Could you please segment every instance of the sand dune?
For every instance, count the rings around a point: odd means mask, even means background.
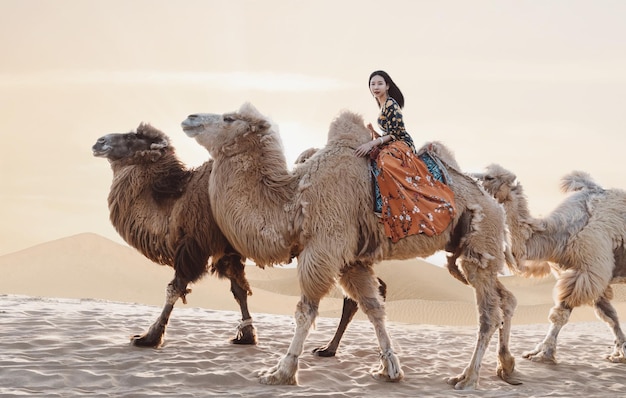
[[[249,301],[261,344],[252,348],[228,345],[240,316],[227,281],[208,276],[194,286],[186,306],[179,302],[172,315],[163,347],[157,350],[129,347],[128,336],[144,331],[159,314],[173,270],[151,263],[132,249],[94,234],[82,234],[50,242],[0,257],[0,310],[3,320],[0,330],[0,395],[91,396],[245,396],[256,397],[295,396],[428,396],[439,397],[458,396],[513,397],[623,394],[626,389],[623,380],[624,364],[613,364],[602,359],[610,350],[613,335],[589,308],[577,308],[559,337],[559,365],[553,366],[522,360],[521,353],[536,346],[547,330],[553,278],[529,279],[501,277],[518,299],[511,344],[522,386],[510,386],[495,377],[496,337],[492,342],[481,372],[480,393],[456,392],[442,380],[461,372],[471,356],[476,332],[476,312],[472,290],[448,275],[446,270],[420,260],[384,262],[376,267],[377,275],[388,283],[387,310],[391,335],[404,368],[406,380],[393,384],[376,381],[367,372],[377,365],[375,335],[370,323],[359,313],[349,328],[336,358],[317,358],[307,352],[301,358],[300,386],[269,387],[258,384],[256,372],[275,365],[290,343],[294,326],[292,316],[299,294],[295,268],[276,267],[263,270],[251,264],[246,271],[254,292]],[[304,349],[308,351],[325,343],[333,334],[343,304],[339,288],[322,301],[319,320]],[[616,285],[615,304],[619,314],[626,313],[625,289]]]

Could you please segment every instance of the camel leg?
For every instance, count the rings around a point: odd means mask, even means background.
[[[469,283],[474,289],[479,315],[479,328],[476,345],[469,364],[460,375],[446,379],[447,383],[453,385],[456,390],[473,389],[477,388],[481,363],[490,341],[496,329],[502,327],[503,321],[500,299],[495,281],[497,281],[497,274],[489,269],[476,268],[473,264],[469,264],[473,272],[465,272]]]
[[[509,345],[512,323],[512,319],[517,303],[515,296],[509,291],[504,286],[498,279],[496,283],[501,302],[501,306],[503,317],[503,322],[502,326],[499,330],[499,341],[498,358],[497,373],[500,378],[510,384],[516,385],[523,384],[512,376],[515,368],[515,360],[509,349]]]
[[[211,273],[216,273],[219,278],[228,278],[231,283],[231,291],[236,301],[240,307],[242,318],[237,328],[237,334],[229,341],[234,344],[257,344],[256,330],[253,324],[248,308],[247,297],[252,294],[249,284],[245,275],[245,267],[244,260],[239,253],[237,253],[232,250],[227,250],[227,253],[209,265]]]
[[[297,380],[298,360],[303,351],[304,343],[317,316],[320,299],[313,300],[304,295],[302,295],[296,309],[295,315],[296,327],[295,333],[286,355],[280,360],[279,364],[260,375],[260,383],[271,385],[286,384],[297,385]]]
[[[611,329],[615,338],[614,351],[605,358],[611,362],[618,363],[626,363],[626,339],[621,329],[616,311],[606,296],[606,291],[605,295],[596,301],[594,305],[595,312],[599,319],[604,320]]]
[[[359,303],[360,307],[368,317],[370,321],[373,325],[378,339],[380,351],[380,368],[371,374],[376,378],[380,378],[389,381],[400,381],[404,376],[399,360],[393,350],[390,337],[387,332],[385,324],[385,313],[384,304],[381,296],[379,292],[379,285],[373,271],[371,264],[356,263],[344,269],[339,282],[349,296]]]
[[[298,360],[303,351],[305,341],[318,314],[320,300],[327,295],[333,286],[340,267],[336,263],[320,261],[326,257],[311,251],[303,250],[298,257],[298,279],[301,290],[301,298],[296,307],[295,316],[296,329],[287,353],[279,362],[278,365],[261,374],[260,383],[273,385],[284,384],[297,384]]]
[[[234,344],[257,344],[256,328],[254,327],[252,319],[248,309],[248,305],[247,300],[248,296],[252,294],[249,284],[245,275],[245,265],[242,261],[242,259],[237,253],[226,257],[223,259],[227,266],[226,276],[230,279],[231,285],[231,291],[236,301],[239,305],[242,316],[242,319],[237,328],[237,334],[229,341]],[[221,269],[217,272],[223,272]]]
[[[185,303],[186,294],[191,291],[187,288],[188,283],[177,274],[176,274],[173,280],[168,284],[166,291],[166,299],[164,307],[160,315],[157,319],[144,334],[140,335],[131,336],[131,345],[142,347],[148,347],[157,348],[162,344],[165,331],[167,325],[172,311],[177,300],[181,297]]]
[[[315,355],[323,357],[335,357],[336,351],[348,325],[352,320],[358,309],[358,303],[345,295],[344,297],[342,311],[340,322],[332,339],[324,346],[316,348],[312,351]]]
[[[257,340],[256,329],[253,324],[251,316],[249,312],[247,303],[248,291],[238,284],[236,280],[231,279],[231,291],[240,307],[242,319],[237,328],[237,334],[229,341],[234,344],[257,344]]]
[[[557,337],[563,326],[567,323],[572,310],[563,301],[555,306],[550,310],[549,319],[551,323],[548,333],[542,342],[538,344],[534,350],[523,353],[523,357],[532,361],[556,364],[556,349]]]
[[[358,303],[347,296],[344,295],[341,319],[335,334],[331,341],[324,346],[316,348],[312,351],[315,355],[323,357],[331,357],[335,356],[338,347],[343,335],[345,332],[348,325],[352,320],[358,309]],[[383,299],[383,301],[386,297],[386,284],[378,277],[379,287],[379,292]]]

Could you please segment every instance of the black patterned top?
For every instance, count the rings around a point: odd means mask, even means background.
[[[416,154],[416,150],[413,141],[411,137],[406,130],[403,120],[402,110],[396,100],[389,96],[381,109],[381,112],[378,119],[378,125],[382,131],[384,131],[386,135],[390,135],[395,140],[403,140],[412,150]]]

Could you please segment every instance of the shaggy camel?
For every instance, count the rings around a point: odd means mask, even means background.
[[[99,138],[92,149],[94,156],[108,158],[113,172],[113,180],[109,196],[110,220],[123,239],[149,259],[159,264],[171,266],[175,271],[174,279],[168,284],[166,302],[163,311],[146,333],[132,337],[131,342],[137,346],[157,347],[161,345],[167,324],[175,303],[180,297],[185,304],[189,284],[197,281],[208,272],[230,280],[232,292],[240,307],[242,318],[235,337],[230,341],[236,344],[256,344],[257,336],[248,310],[247,297],[252,292],[245,275],[243,257],[233,249],[217,226],[212,214],[207,187],[213,164],[212,159],[195,169],[187,169],[177,157],[168,137],[162,132],[147,124],[140,124],[136,131],[124,134],[109,134]],[[320,355],[330,356],[334,355],[344,331],[357,309],[357,304],[345,297],[345,308],[340,326],[328,349],[321,351]],[[381,294],[385,294],[384,283],[380,282]]]
[[[447,379],[457,390],[477,387],[482,359],[495,329],[500,329],[497,374],[504,380],[513,383],[514,359],[508,348],[511,320],[516,303],[514,296],[496,278],[504,263],[505,222],[503,209],[474,180],[459,171],[451,153],[439,143],[429,144],[430,153],[447,165],[450,185],[456,195],[457,217],[445,232],[433,237],[418,235],[407,237],[394,244],[384,236],[383,228],[373,211],[371,179],[366,159],[354,156],[354,149],[371,137],[361,116],[345,111],[331,123],[327,145],[292,170],[287,169],[280,137],[269,121],[250,104],[244,104],[239,111],[223,114],[192,114],[181,124],[185,133],[207,149],[215,163],[208,187],[216,221],[233,246],[245,256],[263,265],[284,263],[297,255],[301,297],[295,312],[296,331],[287,353],[277,365],[262,375],[260,381],[266,384],[297,384],[298,357],[302,354],[305,341],[318,313],[319,302],[338,281],[346,294],[357,302],[374,326],[380,349],[380,367],[373,375],[391,381],[399,381],[404,375],[385,326],[385,313],[372,265],[383,259],[405,259],[428,256],[452,243],[460,261],[461,277],[475,289],[480,323],[476,346],[469,364],[461,374]]]
[[[554,289],[555,305],[548,314],[551,325],[545,338],[534,350],[524,353],[524,358],[556,364],[556,353],[557,337],[562,327],[567,323],[573,308],[586,304],[593,305],[596,315],[611,328],[615,338],[613,350],[606,358],[612,362],[626,362],[626,339],[620,327],[616,311],[610,302],[614,294],[610,284],[626,283],[626,191],[614,189],[604,189],[592,180],[588,173],[574,172],[564,177],[561,186],[563,192],[574,192],[545,218],[541,219],[531,217],[523,189],[514,174],[498,165],[487,166],[486,172],[476,174],[486,189],[504,206],[511,235],[511,250],[525,276],[545,276],[552,270],[558,280]],[[526,260],[530,260],[526,266],[522,265]]]
[[[131,338],[132,344],[138,346],[157,347],[161,345],[167,324],[175,303],[180,298],[186,304],[186,296],[190,291],[188,284],[196,282],[208,272],[222,278],[230,279],[232,292],[241,309],[242,319],[235,337],[230,341],[237,344],[256,344],[256,334],[247,305],[247,296],[252,293],[245,275],[243,257],[233,249],[219,229],[212,216],[209,198],[206,190],[213,163],[209,161],[196,169],[187,169],[177,157],[168,137],[163,133],[150,125],[141,123],[136,131],[123,134],[109,134],[99,138],[92,148],[94,156],[108,159],[113,172],[113,179],[108,199],[111,223],[123,239],[149,259],[159,264],[171,266],[175,271],[174,279],[167,285],[165,305],[159,317],[143,335],[136,335]]]

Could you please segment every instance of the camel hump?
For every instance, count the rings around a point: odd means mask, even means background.
[[[561,190],[564,192],[572,192],[584,190],[604,190],[601,186],[596,183],[588,173],[580,171],[574,171],[567,175],[562,178],[561,185]]]
[[[344,110],[331,122],[328,134],[327,144],[333,143],[334,144],[341,142],[354,144],[355,143],[360,144],[370,139],[370,132],[365,125],[363,117],[360,115],[351,111]]]
[[[427,142],[417,151],[417,155],[420,156],[427,154],[431,156],[435,160],[437,159],[442,161],[449,167],[451,167],[457,170],[461,170],[456,160],[453,152],[446,146],[442,143],[438,141],[433,141],[431,142]]]

